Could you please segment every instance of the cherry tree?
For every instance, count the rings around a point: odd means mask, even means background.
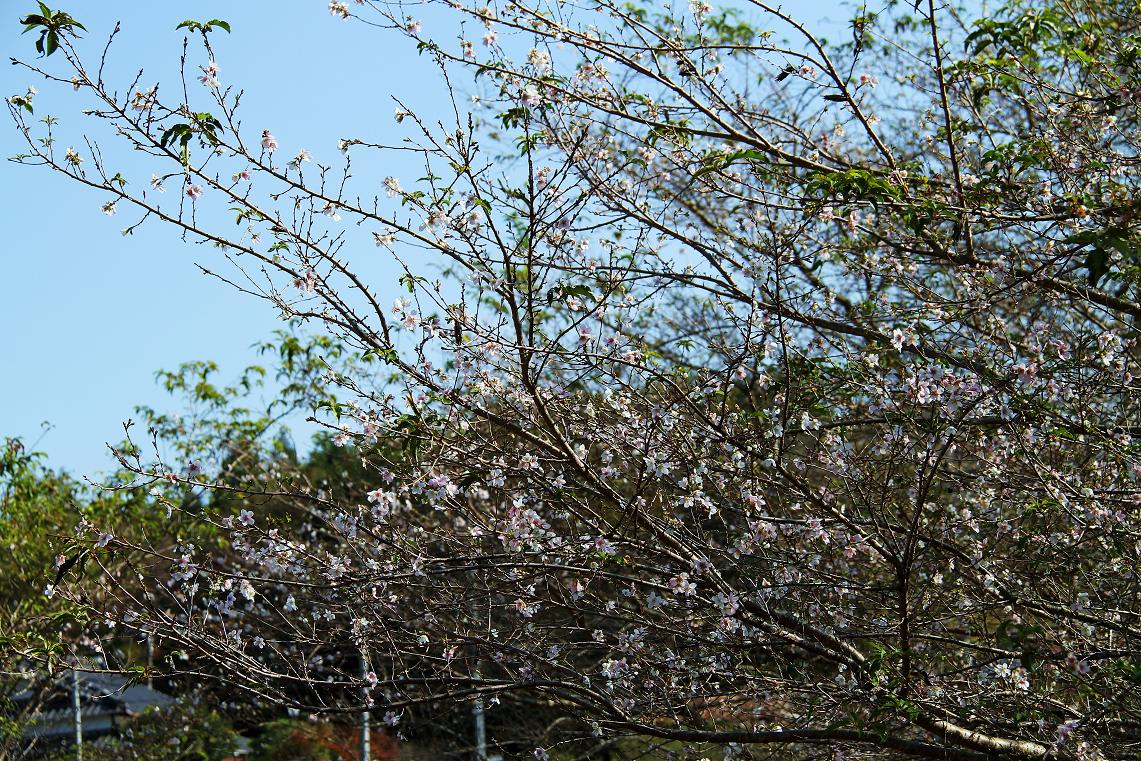
[[[187,490],[205,493],[194,514],[230,537],[229,553],[120,540],[110,526],[82,526],[74,543],[90,570],[116,554],[151,583],[145,592],[109,571],[118,599],[102,611],[107,624],[158,636],[174,670],[213,674],[262,698],[329,715],[369,710],[400,729],[424,702],[522,700],[554,720],[519,725],[536,758],[569,757],[628,736],[678,757],[1134,758],[1141,748],[1138,489],[1137,278],[1138,17],[1124,0],[1014,2],[981,18],[936,2],[886,3],[854,13],[842,45],[829,44],[783,7],[753,0],[732,5],[454,0],[444,3],[329,2],[332,15],[415,43],[452,89],[448,124],[397,107],[402,144],[341,135],[335,150],[284,154],[288,125],[241,125],[238,90],[221,79],[211,40],[231,30],[223,20],[182,23],[189,41],[180,86],[161,90],[141,75],[125,89],[102,74],[108,54],[72,16],[43,7],[25,19],[45,56],[19,64],[51,86],[74,87],[87,119],[112,128],[112,138],[82,142],[94,125],[38,116],[34,88],[7,100],[27,152],[18,158],[89,187],[105,210],[218,247],[228,264],[211,270],[323,339],[298,385],[352,467],[320,484],[264,456],[235,469],[224,439],[199,447],[182,427],[163,427],[118,453],[129,478],[114,488],[151,490],[156,510],[182,510]],[[421,179],[354,172],[400,150],[422,160]],[[387,281],[363,274],[380,254],[404,273]],[[144,175],[118,167],[127,149],[146,157]]]

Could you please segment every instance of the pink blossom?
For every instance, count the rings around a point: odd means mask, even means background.
[[[520,100],[521,104],[527,107],[531,107],[539,105],[541,102],[541,97],[536,87],[532,85],[529,85],[524,88],[520,95]]]
[[[210,87],[219,87],[219,81],[217,77],[219,69],[215,62],[211,60],[206,67],[202,67],[202,74],[198,77],[199,81]]]

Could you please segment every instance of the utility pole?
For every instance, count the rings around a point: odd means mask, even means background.
[[[484,705],[482,695],[476,697],[473,708],[475,744],[475,761],[487,761],[486,732]]]
[[[148,632],[146,641],[147,649],[147,687],[153,689],[153,679],[152,675],[153,671],[154,651],[154,645],[153,634]]]
[[[360,761],[370,761],[371,751],[370,723],[369,698],[369,687],[367,683],[367,677],[369,670],[367,659],[362,651],[360,658],[360,676],[366,683],[362,689],[363,705],[360,735]]]
[[[83,761],[83,739],[79,672],[77,668],[72,668],[72,693],[73,715],[76,749],[75,753],[76,761]]]
[[[475,756],[474,761],[488,761],[487,752],[485,709],[482,693],[477,691],[473,706]],[[476,597],[473,593],[469,598],[469,612],[473,622],[480,618],[476,605]],[[480,665],[477,660],[475,672],[477,680],[480,676]],[[482,585],[486,591],[486,573]]]

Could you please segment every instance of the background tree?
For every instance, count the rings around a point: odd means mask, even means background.
[[[343,136],[336,164],[305,152],[283,159],[274,131],[241,127],[237,90],[220,81],[211,39],[229,26],[218,20],[180,25],[198,46],[171,101],[141,76],[124,90],[104,80],[70,18],[43,8],[24,22],[55,42],[28,71],[77,88],[90,116],[154,163],[150,181],[119,168],[112,144],[76,149],[84,129],[32,122],[33,92],[8,99],[29,151],[22,157],[100,191],[108,213],[130,210],[225,250],[244,288],[325,336],[329,355],[310,401],[334,443],[356,449],[355,477],[372,480],[365,501],[297,479],[279,465],[191,471],[137,447],[123,450],[134,488],[207,490],[213,495],[192,518],[229,538],[226,555],[110,539],[152,587],[132,596],[121,573],[108,575],[127,626],[161,633],[169,650],[263,699],[331,713],[360,711],[364,689],[386,723],[399,727],[424,702],[524,695],[564,718],[527,737],[538,757],[587,750],[600,741],[632,734],[695,756],[716,745],[731,757],[1132,758],[1138,751],[1138,493],[1136,353],[1137,277],[1136,173],[1137,13],[1123,0],[1010,4],[980,20],[932,2],[864,8],[852,17],[850,42],[829,46],[779,6],[523,3],[417,5],[330,2],[332,14],[410,36],[457,90],[477,90],[480,103],[445,126],[397,109],[411,136],[399,147]],[[351,172],[389,150],[416,151],[426,168],[417,182]],[[398,283],[373,283],[361,273],[376,244],[405,269]],[[86,548],[104,536],[94,527],[75,541]]]

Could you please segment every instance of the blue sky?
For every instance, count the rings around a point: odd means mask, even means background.
[[[213,252],[181,241],[172,230],[150,224],[128,238],[119,233],[127,220],[100,214],[101,196],[47,172],[0,160],[0,226],[5,244],[0,250],[4,286],[0,316],[0,436],[19,436],[48,454],[53,465],[80,475],[93,475],[113,464],[104,443],[121,440],[122,424],[140,404],[176,411],[153,380],[156,369],[172,369],[187,360],[212,359],[222,366],[222,380],[235,376],[245,365],[261,361],[250,347],[281,326],[272,308],[198,272],[195,261],[209,264]],[[143,81],[172,83],[183,35],[174,28],[183,19],[223,18],[232,24],[234,35],[213,34],[223,82],[247,88],[242,109],[247,130],[271,127],[286,153],[302,148],[333,155],[339,137],[366,137],[377,142],[398,141],[391,95],[428,114],[443,107],[446,94],[432,66],[399,37],[331,17],[325,0],[185,0],[145,3],[116,0],[54,0],[88,27],[83,50],[95,55],[118,20],[123,28],[112,50],[110,69],[125,89],[138,68],[148,69]],[[37,85],[36,118],[48,113],[75,121],[80,103],[67,89],[45,87],[24,69],[0,66],[0,95],[7,97]],[[0,0],[0,43],[5,57],[34,58],[33,34],[21,36],[17,18],[36,9],[33,0]],[[846,16],[840,3],[810,0],[793,11],[809,20]],[[5,158],[22,151],[20,134],[7,122],[0,129],[0,153]],[[382,302],[396,296],[395,273],[376,272]]]
[[[127,220],[101,214],[102,197],[48,172],[1,161],[0,166],[0,224],[6,244],[0,250],[5,286],[1,301],[0,436],[18,435],[49,454],[52,463],[78,474],[91,474],[112,464],[104,444],[121,439],[121,425],[139,403],[173,410],[178,407],[154,384],[154,372],[189,360],[212,359],[222,365],[221,379],[234,376],[247,364],[262,361],[250,348],[282,325],[269,307],[199,273],[194,262],[208,263],[214,252],[182,242],[170,229],[150,224],[128,238],[119,233]],[[378,31],[332,18],[323,2],[245,0],[241,3],[211,1],[146,3],[99,0],[71,0],[50,3],[68,10],[88,28],[84,49],[96,52],[118,19],[124,27],[112,50],[112,64],[124,83],[140,66],[156,73],[143,80],[170,82],[183,37],[174,27],[185,18],[223,18],[232,24],[234,35],[214,34],[223,81],[249,86],[243,107],[247,124],[272,126],[285,151],[307,148],[335,155],[337,138],[352,134],[391,139],[393,105],[388,93],[404,95],[426,106],[443,94],[432,70],[401,40],[377,47]],[[0,94],[7,96],[37,85],[37,117],[49,113],[75,121],[80,102],[68,91],[46,87],[27,72],[8,65],[0,67]],[[16,20],[35,3],[0,2],[0,41],[5,57],[34,58],[32,33],[21,37]],[[7,123],[0,131],[0,150],[5,158],[21,151],[21,136]],[[53,427],[43,435],[44,420]]]

